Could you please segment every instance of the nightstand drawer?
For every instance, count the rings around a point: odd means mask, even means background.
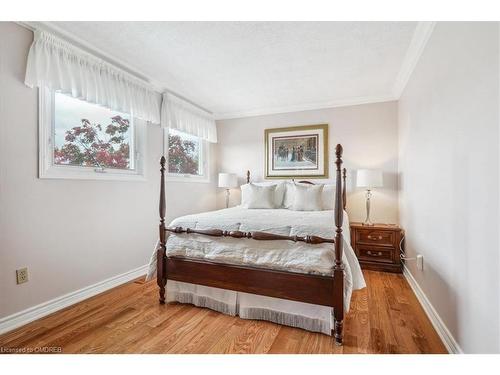
[[[351,236],[351,244],[358,258],[360,265],[364,269],[387,272],[402,272],[399,247],[403,236],[403,229],[396,225],[382,224],[376,224],[373,226],[365,226],[360,223],[356,223],[350,222]]]
[[[364,245],[358,245],[357,247],[358,259],[362,260],[374,262],[393,263],[393,254],[394,250],[381,247],[370,246]]]
[[[389,246],[393,247],[395,242],[395,231],[387,231],[375,229],[356,229],[356,243],[363,244],[375,244],[379,246]]]

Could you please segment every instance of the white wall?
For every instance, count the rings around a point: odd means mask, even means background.
[[[347,210],[352,221],[363,221],[365,217],[365,199],[363,190],[355,188],[355,171],[360,168],[381,168],[384,173],[384,188],[374,190],[372,205],[372,219],[378,222],[398,223],[397,160],[398,155],[397,102],[380,103],[307,111],[253,117],[218,121],[218,152],[217,159],[218,171],[238,173],[242,184],[247,169],[251,171],[253,181],[263,180],[264,172],[264,129],[288,126],[329,123],[330,172],[330,181],[335,179],[334,148],[338,142],[344,146],[344,165],[348,170],[348,199]],[[232,189],[231,205],[239,204],[240,197],[239,189]],[[224,190],[220,189],[217,196],[218,207],[224,207]]]
[[[37,178],[38,154],[37,150],[38,138],[37,90],[28,88],[23,84],[27,54],[33,37],[32,32],[16,24],[0,22],[0,318],[146,264],[156,241],[158,220],[159,158],[162,152],[162,138],[159,126],[148,126],[147,182],[82,181],[78,180],[42,180]],[[167,220],[184,214],[215,209],[215,185],[209,184],[167,183]],[[15,284],[15,268],[29,267],[29,282],[21,285]]]
[[[409,256],[419,253],[424,255],[425,264],[424,271],[419,271],[413,262],[407,263],[411,272],[464,352],[474,353],[499,352],[499,245],[498,241],[499,219],[499,106],[499,47],[497,23],[438,23],[400,101],[399,111],[400,171],[400,220],[406,231],[406,245]]]

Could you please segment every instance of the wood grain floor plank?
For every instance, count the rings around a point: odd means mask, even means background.
[[[303,335],[301,331],[303,330],[285,326],[282,326],[274,342],[268,353],[277,354],[300,353],[301,341]]]
[[[204,325],[204,327],[197,327],[197,330],[191,338],[185,337],[177,343],[174,347],[169,350],[169,353],[186,354],[204,354],[208,353],[210,348],[227,332],[227,329],[233,325],[237,318],[232,316],[228,316],[223,314],[217,314],[217,317],[207,322],[208,324]]]
[[[268,352],[272,345],[276,336],[280,330],[280,327],[276,324],[270,322],[255,320],[250,320],[246,322],[243,330],[240,330],[240,333],[234,337],[224,352],[227,354],[263,354]]]
[[[408,284],[402,275],[369,271],[364,271],[367,288],[353,293],[350,310],[344,322],[344,345],[338,348],[330,336],[275,324],[270,322],[240,319],[190,305],[175,303],[160,305],[157,301],[157,287],[155,282],[133,281],[96,296],[15,330],[0,336],[0,346],[11,348],[43,346],[61,346],[63,353],[305,353],[446,353],[445,348]]]
[[[243,329],[245,325],[245,321],[239,319],[233,323],[228,329],[224,335],[220,337],[218,341],[212,345],[208,351],[209,354],[218,354],[227,353],[229,348],[236,337],[240,334]]]

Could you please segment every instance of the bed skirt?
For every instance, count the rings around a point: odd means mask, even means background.
[[[191,304],[200,307],[208,308],[228,315],[234,316],[238,314],[237,305],[237,292],[216,288],[207,287],[199,285],[168,280],[166,288],[166,302],[175,302]]]
[[[220,312],[232,316],[238,316],[243,319],[265,320],[279,324],[303,329],[314,332],[319,332],[330,335],[333,326],[332,319],[332,308],[304,303],[257,295],[186,283],[168,280],[166,290],[166,302],[173,302],[186,303]]]
[[[331,320],[331,314],[329,320],[323,320],[319,318],[313,318],[295,314],[261,308],[240,308],[239,313],[240,318],[245,319],[264,320],[283,325],[304,329],[308,331],[323,333],[327,335],[331,335],[331,331],[333,326]]]

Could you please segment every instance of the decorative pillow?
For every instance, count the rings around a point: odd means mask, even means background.
[[[322,211],[322,194],[324,185],[295,184],[294,197],[292,209],[298,211]]]
[[[336,190],[335,184],[324,184],[322,195],[322,210],[334,210]],[[295,185],[310,186],[320,186],[318,185],[314,185],[295,183],[286,181],[285,186],[285,190],[283,202],[283,207],[289,209],[293,209],[294,198],[295,194]]]
[[[275,208],[275,198],[277,185],[259,186],[253,183],[249,183],[241,186],[242,192],[242,207],[253,209],[262,208],[266,209],[270,209]]]
[[[283,207],[287,209],[291,209],[293,210],[294,199],[295,195],[295,185],[305,186],[306,187],[311,186],[315,186],[313,185],[307,184],[290,181],[286,181],[285,184],[285,190],[283,202]]]
[[[336,193],[336,188],[334,184],[325,184],[323,189],[322,196],[322,209],[325,210],[334,210],[335,199]]]
[[[283,201],[286,187],[285,182],[277,182],[279,183],[271,182],[259,182],[257,183],[253,183],[247,184],[240,186],[241,190],[241,206],[247,208],[248,208],[248,203],[251,192],[250,191],[250,185],[259,186],[275,186],[276,188],[274,196],[274,208],[281,208],[283,205]]]
[[[295,187],[293,182],[288,181],[284,182],[285,190],[283,202],[283,207],[287,209],[291,209],[293,208]]]

